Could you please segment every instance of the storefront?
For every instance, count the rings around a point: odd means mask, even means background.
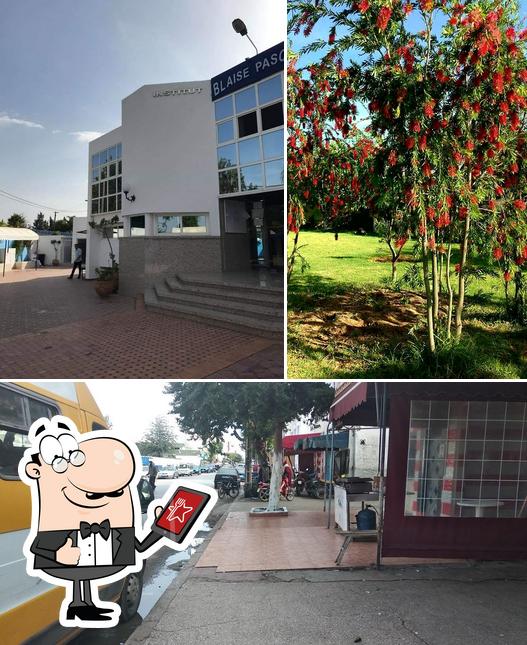
[[[284,44],[280,43],[207,81],[145,85],[122,101],[122,125],[92,142],[90,146],[86,277],[94,279],[96,267],[120,263],[120,290],[129,296],[145,293],[160,280],[184,272],[249,272],[260,269],[283,274],[284,171]]]
[[[522,383],[391,382],[345,384],[337,391],[330,415],[335,426],[364,425],[382,425],[382,408],[384,403],[389,437],[382,537],[382,556],[393,556],[492,559],[518,559],[527,557],[527,387]]]

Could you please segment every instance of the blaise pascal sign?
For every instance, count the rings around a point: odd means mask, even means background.
[[[279,72],[284,69],[284,43],[281,43],[255,56],[217,76],[211,79],[211,86],[212,100],[214,101],[271,75]]]
[[[190,88],[178,88],[174,89],[154,90],[152,95],[155,97],[168,96],[176,96],[183,95],[198,94],[202,92],[202,88],[196,87]]]

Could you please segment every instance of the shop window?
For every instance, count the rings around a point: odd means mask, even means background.
[[[235,97],[236,112],[239,113],[247,111],[256,107],[256,98],[255,87],[251,86],[237,93]]]
[[[268,130],[277,127],[282,126],[284,122],[283,113],[282,102],[277,103],[261,109],[262,130]]]
[[[264,159],[269,159],[283,156],[284,150],[284,143],[283,130],[279,130],[262,135],[262,139],[263,143]]]
[[[526,404],[511,402],[427,401],[413,401],[411,407],[405,509],[405,515],[441,517],[527,517],[527,431]]]
[[[267,187],[278,186],[282,186],[284,183],[284,163],[283,159],[280,159],[264,163],[265,171],[266,185]]]
[[[182,215],[182,232],[188,234],[201,234],[207,232],[207,215]]]
[[[138,216],[134,216],[130,217],[130,236],[145,236],[145,215],[140,215]]]
[[[252,135],[257,133],[258,128],[257,123],[257,117],[256,112],[252,112],[238,117],[238,132],[239,138],[241,138]]]
[[[238,165],[237,164],[236,145],[231,143],[230,145],[219,147],[217,151],[218,163],[218,168],[223,169]]]
[[[279,75],[259,83],[258,87],[259,103],[262,104],[268,103],[274,100],[281,99],[283,95],[282,77]]]
[[[177,215],[161,215],[157,216],[157,234],[162,235],[189,234],[202,234],[207,232],[207,214],[179,214]]]
[[[224,98],[215,102],[215,117],[216,121],[220,121],[233,115],[233,109],[232,96],[228,96]]]
[[[240,174],[241,190],[244,191],[259,189],[263,187],[263,176],[261,163],[256,165],[246,166],[240,168]]]
[[[234,170],[228,170],[219,172],[219,190],[220,194],[225,194],[237,192],[239,191],[238,180],[238,172],[235,168]]]
[[[238,146],[239,150],[239,154],[240,164],[246,164],[255,162],[260,161],[261,157],[260,146],[260,137],[256,137],[239,142]]]
[[[217,125],[217,138],[218,144],[233,140],[234,138],[234,127],[233,120],[229,120]]]

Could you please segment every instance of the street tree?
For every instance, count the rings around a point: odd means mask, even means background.
[[[36,219],[34,220],[32,228],[35,230],[49,230],[49,223],[48,221],[42,212],[38,212]]]
[[[174,456],[180,447],[176,440],[174,433],[168,421],[168,419],[162,416],[158,416],[154,420],[139,442],[137,442],[137,446],[141,454],[145,455],[161,457],[167,457]]]
[[[327,415],[333,396],[333,389],[327,383],[290,383],[286,382],[266,383],[170,383],[164,391],[172,395],[171,412],[177,416],[181,429],[195,438],[201,438],[204,443],[220,440],[225,433],[231,433],[243,442],[245,433],[264,439],[272,439],[273,454],[268,510],[273,511],[279,507],[279,492],[282,476],[283,449],[282,438],[289,422],[305,416],[317,421]]]
[[[13,213],[7,221],[7,226],[18,228],[23,228],[27,227],[27,224],[25,218],[22,214]]]

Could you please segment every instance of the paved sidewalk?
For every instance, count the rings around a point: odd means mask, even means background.
[[[356,642],[365,645],[525,645],[527,626],[525,599],[527,587],[527,563],[488,563],[461,567],[437,566],[394,568],[384,570],[338,571],[313,570],[260,573],[217,573],[209,569],[190,569],[168,589],[148,617],[127,641],[127,645],[187,645],[194,642],[218,645],[247,642],[255,645],[302,644],[342,645]]]
[[[0,318],[0,377],[5,378],[209,378],[283,378],[283,346],[267,339],[177,317],[136,309],[134,300],[117,295],[102,300],[95,292],[93,282],[65,279],[70,270],[52,268],[8,273],[0,286],[0,299],[2,310]]]

